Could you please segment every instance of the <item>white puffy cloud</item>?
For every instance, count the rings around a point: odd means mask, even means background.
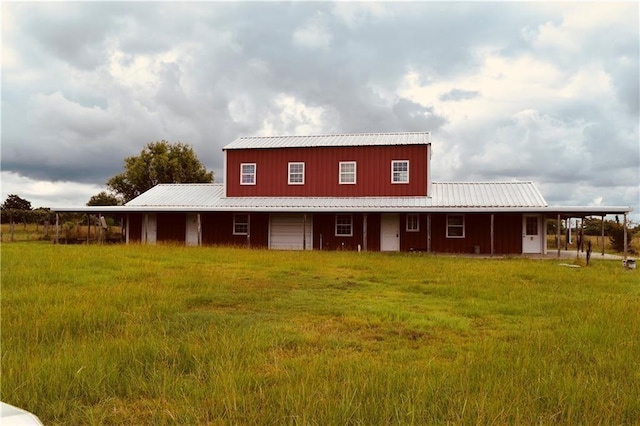
[[[88,188],[95,195],[110,176],[120,173],[124,157],[138,153],[146,143],[161,139],[191,143],[205,165],[222,177],[222,146],[243,135],[401,131],[432,130],[434,180],[529,179],[536,181],[549,201],[556,204],[595,203],[631,205],[639,212],[640,155],[638,151],[639,77],[638,3],[351,3],[270,3],[156,3],[79,3],[3,3],[2,152],[3,192],[38,196],[32,183],[62,185],[85,203]]]

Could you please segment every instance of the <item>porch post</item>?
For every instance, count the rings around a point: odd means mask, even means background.
[[[560,237],[561,229],[561,217],[559,213],[557,215],[557,229],[556,233],[557,253],[557,257],[560,258],[561,254],[561,241]]]
[[[602,244],[601,255],[604,256],[605,254],[605,215],[602,215],[601,218],[601,246]]]
[[[147,244],[147,238],[148,218],[148,214],[146,213],[144,213],[143,218],[143,229],[141,239],[143,244]]]
[[[127,214],[126,217],[125,237],[125,241],[127,245],[129,244],[130,240],[130,233],[129,231],[131,218],[130,220],[130,214]],[[123,223],[122,221],[121,224]]]
[[[201,218],[201,214],[199,213],[197,213],[197,245],[200,246],[202,245],[202,237]]]
[[[628,239],[627,230],[627,214],[625,211],[624,215],[623,224],[623,232],[624,250],[623,257],[625,261],[625,265],[626,264],[628,249],[628,244],[627,237]]]
[[[88,212],[86,216],[87,222],[87,241],[86,239],[87,245],[90,243],[90,232],[91,226],[90,215]]]
[[[581,237],[582,239],[581,233],[582,227],[582,223],[580,224],[580,228],[578,228],[578,222],[576,222],[576,234],[577,232],[576,239],[576,258],[579,258],[580,248],[582,242]]]
[[[56,223],[55,240],[55,244],[59,244],[59,213],[56,213]]]
[[[491,214],[490,221],[490,253],[492,257],[494,254],[494,214]]]
[[[250,248],[251,248],[251,238],[250,240],[251,230],[250,215],[248,212],[247,217],[247,247]],[[303,244],[304,246],[304,243]]]
[[[307,250],[306,249],[306,214],[307,213],[303,214],[303,251]]]
[[[427,252],[431,252],[431,214],[428,214],[427,217]]]
[[[368,228],[367,213],[363,214],[363,250],[367,252],[368,244]]]

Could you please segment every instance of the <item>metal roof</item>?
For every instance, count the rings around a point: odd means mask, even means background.
[[[497,213],[501,212],[558,214],[567,215],[583,215],[620,214],[632,211],[629,206],[548,206],[545,200],[532,182],[449,182],[451,183],[432,183],[432,196],[394,197],[224,197],[224,186],[220,184],[159,184],[123,206],[62,207],[51,209],[58,212],[98,212],[102,213],[115,212],[213,212],[217,211],[238,212],[381,212],[391,213],[395,212],[428,213],[448,212],[465,213]]]
[[[433,193],[431,197],[423,196],[397,197],[224,197],[224,187],[220,184],[160,184],[125,205],[131,208],[145,207],[150,208],[201,208],[209,210],[284,210],[316,210],[320,211],[355,210],[413,210],[451,208],[537,208],[547,206],[546,202],[532,182],[488,182],[474,183],[433,183],[432,187]]]
[[[448,183],[433,183],[432,187],[433,207],[546,207],[547,203],[532,181],[531,182],[450,182]]]
[[[222,184],[159,184],[127,203],[125,207],[199,207],[208,208],[217,206],[224,193],[224,189]]]
[[[246,149],[293,148],[294,147],[334,147],[367,146],[412,145],[424,145],[430,143],[430,132],[404,132],[402,133],[373,133],[297,136],[246,137],[241,137],[232,142],[224,147],[223,150]]]

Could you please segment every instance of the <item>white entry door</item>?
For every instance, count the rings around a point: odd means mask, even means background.
[[[289,250],[302,250],[304,245],[307,250],[313,250],[313,228],[312,217],[309,213],[306,217],[302,214],[272,214],[270,220],[269,245],[270,249]]]
[[[399,215],[395,214],[381,214],[381,234],[380,251],[399,251],[400,247],[399,240]]]
[[[542,253],[542,235],[543,235],[541,223],[541,217],[538,215],[523,215],[523,236],[522,253]]]

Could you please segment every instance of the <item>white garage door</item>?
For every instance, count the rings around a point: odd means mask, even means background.
[[[271,249],[286,250],[303,250],[303,228],[306,232],[306,249],[311,251],[313,247],[312,216],[306,214],[306,222],[302,214],[288,214],[286,215],[271,215],[270,220],[270,233],[269,246]]]

